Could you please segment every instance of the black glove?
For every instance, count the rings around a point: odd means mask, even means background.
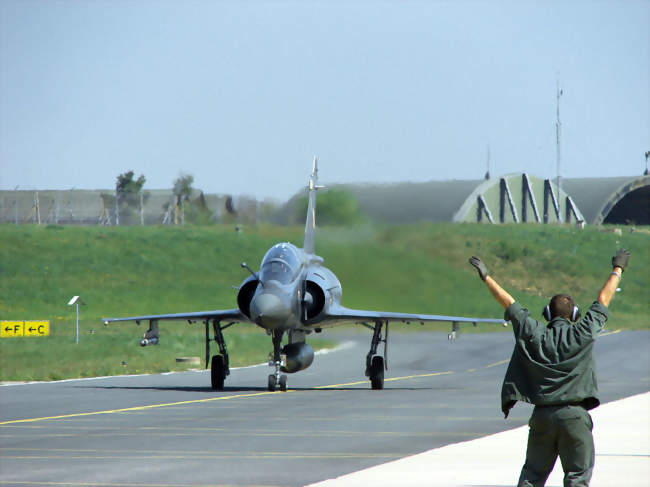
[[[484,263],[478,257],[474,256],[473,256],[469,259],[469,263],[477,269],[480,278],[481,278],[484,282],[486,278],[488,274],[488,273],[487,269]]]
[[[612,257],[612,267],[620,267],[623,272],[628,264],[630,254],[627,250],[623,249],[619,249],[614,257]]]

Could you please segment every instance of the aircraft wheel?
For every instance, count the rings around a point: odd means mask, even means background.
[[[274,374],[272,374],[268,376],[268,391],[273,392],[275,391],[276,387],[276,378]]]
[[[225,374],[226,376],[224,357],[221,355],[213,355],[211,363],[211,381],[212,389],[217,390],[223,390],[224,386]]]
[[[281,391],[286,391],[287,389],[287,376],[285,375],[281,375],[280,377],[279,386]]]
[[[374,356],[371,362],[370,373],[369,375],[371,383],[371,388],[374,390],[379,390],[383,389],[384,381],[384,361],[383,357],[379,356]]]

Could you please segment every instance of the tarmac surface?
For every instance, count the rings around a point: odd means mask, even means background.
[[[227,379],[225,391],[215,392],[209,388],[209,373],[201,372],[106,378],[0,387],[0,485],[30,486],[157,487],[217,486],[262,487],[301,486],[327,481],[327,487],[353,485],[487,485],[492,486],[515,485],[523,458],[530,405],[518,404],[505,421],[499,408],[499,391],[513,344],[511,333],[462,334],[457,341],[447,342],[447,334],[428,332],[391,333],[385,390],[373,391],[363,373],[371,334],[362,328],[353,330],[324,332],[344,345],[331,353],[318,355],[310,369],[289,376],[289,392],[268,393],[265,388],[268,366],[235,369]],[[650,332],[613,330],[602,335],[595,348],[602,403],[646,393],[650,388]],[[626,408],[617,403],[606,404],[592,412],[596,426],[597,467],[592,486],[600,486],[598,466],[607,462],[617,470],[631,462],[648,472],[648,401]],[[380,483],[391,476],[387,467],[429,455],[442,455],[400,472],[399,482]],[[636,432],[639,449],[618,447],[617,433],[622,438],[623,427]],[[441,474],[444,470],[477,474],[463,484]],[[379,467],[364,483],[348,484],[349,478]],[[600,426],[614,432],[598,440]],[[460,451],[466,444],[480,446]],[[611,485],[648,485],[621,483]]]
[[[308,487],[389,487],[456,486],[460,487],[489,486],[496,487],[513,485],[513,462],[523,465],[526,451],[520,447],[526,444],[528,428],[524,426],[478,439],[450,445],[326,481],[313,484]],[[650,393],[645,393],[602,405],[591,413],[594,421],[594,440],[598,451],[590,487],[609,487],[613,486],[640,487],[650,487]],[[559,460],[546,483],[546,487],[558,487],[563,485],[563,472]],[[471,468],[468,468],[468,458],[473,458]]]

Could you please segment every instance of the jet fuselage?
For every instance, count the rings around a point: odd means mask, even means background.
[[[321,265],[322,258],[305,252],[290,243],[280,243],[273,246],[262,259],[259,274],[254,274],[241,284],[238,299],[238,305],[242,313],[262,328],[273,331],[286,331],[296,329],[308,331],[317,326],[321,314],[334,303],[340,303],[341,293],[341,285],[333,272]]]

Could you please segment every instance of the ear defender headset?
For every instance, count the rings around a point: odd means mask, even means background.
[[[572,309],[570,317],[570,321],[573,322],[577,321],[580,318],[581,314],[579,308],[574,304],[572,307]],[[552,317],[551,316],[550,306],[546,305],[543,309],[542,314],[546,321],[551,321]]]

